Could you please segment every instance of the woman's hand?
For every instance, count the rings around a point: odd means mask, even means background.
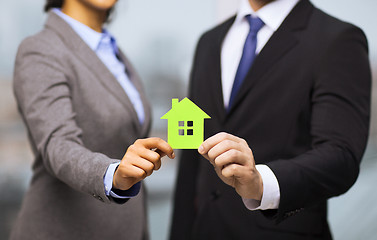
[[[198,150],[214,167],[217,174],[223,182],[235,188],[238,194],[243,198],[261,200],[263,193],[263,182],[261,177],[255,166],[253,154],[247,143],[244,139],[225,133],[219,133],[205,140]]]
[[[145,139],[140,139],[135,141],[127,150],[117,169],[114,174],[113,181],[113,187],[120,190],[127,190],[137,183],[153,173],[153,171],[158,170],[161,166],[161,158],[166,155],[170,158],[173,159],[175,156],[174,152],[170,145],[165,141],[159,138],[149,138]]]

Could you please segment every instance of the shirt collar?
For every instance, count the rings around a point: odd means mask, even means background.
[[[235,21],[236,24],[243,20],[246,15],[251,15],[259,18],[270,28],[274,31],[278,29],[284,20],[299,1],[300,0],[276,0],[271,2],[255,12],[251,7],[248,0],[241,0],[240,4]]]
[[[54,7],[53,11],[70,25],[72,28],[82,39],[93,51],[96,51],[99,47],[101,43],[106,42],[110,42],[113,48],[115,53],[118,53],[118,49],[117,49],[115,40],[107,30],[103,29],[103,30],[102,34],[92,29],[86,25],[78,21],[63,13],[60,9]]]

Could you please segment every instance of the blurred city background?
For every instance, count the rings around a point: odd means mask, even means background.
[[[114,34],[120,46],[135,65],[145,84],[150,99],[153,105],[153,126],[151,135],[165,137],[167,122],[159,118],[170,109],[171,98],[185,96],[195,45],[201,33],[235,13],[238,0],[193,0],[189,1],[177,0],[120,0],[112,22],[109,26],[110,31]],[[18,45],[23,38],[39,31],[42,27],[46,16],[42,11],[45,0],[25,0],[9,1],[1,0],[0,5],[0,175],[0,240],[7,239],[21,203],[23,195],[28,186],[31,175],[32,156],[23,124],[18,114],[11,86],[14,61]],[[371,131],[367,150],[362,163],[359,179],[349,192],[339,197],[329,200],[329,219],[334,238],[339,240],[376,239],[377,233],[377,193],[375,185],[377,181],[377,98],[376,78],[377,74],[377,29],[375,25],[376,0],[361,0],[357,1],[345,0],[313,0],[314,4],[323,10],[339,18],[360,26],[365,32],[369,41],[371,63],[374,80]],[[161,170],[153,174],[146,182],[149,193],[149,220],[151,240],[167,240],[172,206],[172,192],[174,187],[178,160],[164,159]]]

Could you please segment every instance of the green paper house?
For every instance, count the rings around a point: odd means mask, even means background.
[[[209,119],[210,117],[188,98],[185,98],[179,102],[179,99],[172,99],[172,109],[165,114],[161,119],[168,119],[168,142],[173,149],[196,149],[200,146],[203,141],[204,137],[204,119]]]

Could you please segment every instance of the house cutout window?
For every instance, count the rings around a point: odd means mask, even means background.
[[[185,121],[178,121],[178,127],[179,127],[178,131],[178,135],[183,136],[185,135],[185,131],[186,133],[186,135],[191,136],[194,135],[193,128],[193,121],[187,121],[186,126],[185,128]]]

